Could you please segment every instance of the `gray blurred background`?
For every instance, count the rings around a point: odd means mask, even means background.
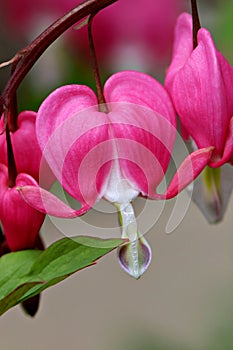
[[[165,227],[173,206],[172,200],[166,206],[157,224],[150,230],[146,236],[150,243],[153,251],[152,263],[145,275],[137,282],[123,272],[118,265],[115,252],[105,257],[95,266],[82,271],[43,293],[39,312],[33,320],[23,314],[19,305],[0,318],[1,349],[7,350],[20,349],[24,350],[55,349],[135,350],[214,349],[232,350],[233,302],[232,298],[233,286],[232,278],[233,268],[232,201],[231,201],[223,223],[213,226],[208,225],[195,205],[191,204],[184,219],[176,230],[170,235],[165,234]],[[44,240],[48,243],[62,237],[47,218],[43,231]],[[98,213],[90,212],[92,222],[99,226],[105,227],[104,222],[98,222]]]

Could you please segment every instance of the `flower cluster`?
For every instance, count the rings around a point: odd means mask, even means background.
[[[14,117],[7,113],[1,118],[0,155],[0,219],[9,248],[13,251],[34,247],[37,236],[46,214],[62,218],[72,218],[83,215],[102,199],[116,206],[119,215],[122,237],[128,240],[118,251],[119,262],[124,270],[137,279],[145,272],[151,261],[151,249],[145,238],[138,229],[132,203],[138,195],[154,200],[165,200],[173,198],[191,183],[205,169],[209,169],[215,186],[211,185],[210,192],[215,188],[219,194],[221,189],[217,177],[213,175],[212,170],[221,167],[226,163],[233,164],[233,90],[231,86],[233,78],[233,68],[216,48],[209,32],[205,29],[199,29],[197,35],[197,46],[193,40],[193,20],[189,14],[183,13],[178,19],[176,27],[172,61],[167,71],[164,86],[147,74],[132,70],[122,71],[112,75],[106,82],[103,91],[97,83],[98,96],[87,86],[77,84],[62,86],[51,93],[42,103],[37,113],[25,111],[15,117],[16,128],[11,130],[9,121]],[[179,116],[185,136],[192,140],[193,150],[181,164],[164,193],[158,193],[157,189],[166,174],[171,158],[177,133],[176,112]],[[81,208],[76,211],[63,202],[48,190],[54,179],[58,180],[66,192],[81,204]],[[216,204],[217,195],[213,194],[210,200]]]

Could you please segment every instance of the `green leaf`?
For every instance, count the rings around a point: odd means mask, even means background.
[[[7,254],[1,257],[0,262],[0,299],[6,296],[10,293],[15,289],[24,283],[24,278],[27,283],[27,277],[25,277],[29,272],[32,265],[40,255],[41,255],[42,251],[36,250],[28,250],[22,251]]]
[[[93,264],[100,258],[122,244],[124,241],[120,239],[112,239],[104,240],[97,238],[79,236],[71,239],[67,238],[62,239],[54,243],[44,251],[36,250],[28,250],[17,252],[7,254],[0,258],[0,316],[13,306],[33,296],[38,294],[45,289],[63,280],[75,272],[80,270]]]
[[[0,315],[16,304],[19,299],[29,290],[35,286],[36,284],[41,282],[41,280],[37,278],[37,280],[29,280],[27,276],[29,272],[32,265],[42,252],[43,251],[31,250],[30,250],[6,254],[0,258]]]

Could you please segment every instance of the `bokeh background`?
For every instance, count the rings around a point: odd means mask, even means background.
[[[167,202],[161,215],[157,221],[158,203],[153,203],[145,214],[139,226],[150,220],[154,223],[146,236],[153,250],[153,259],[150,268],[140,280],[136,281],[125,274],[118,265],[115,252],[105,257],[95,266],[82,271],[43,293],[39,311],[34,320],[24,315],[19,305],[0,318],[0,350],[62,349],[105,350],[233,350],[233,244],[232,219],[233,197],[228,206],[223,222],[216,225],[209,225],[197,207],[191,202],[188,210],[182,221],[171,235],[165,233],[167,223],[176,200]],[[149,73],[163,81],[164,73],[169,63],[171,51],[172,36],[176,15],[185,10],[190,11],[189,0],[137,0],[137,9],[134,0],[121,0],[99,14],[94,23],[94,33],[103,82],[110,74],[123,69],[138,69]],[[19,90],[19,109],[37,109],[44,97],[57,87],[69,83],[84,83],[94,87],[87,46],[86,29],[82,28],[78,31],[70,30],[52,45],[38,62],[23,83]],[[16,51],[25,46],[51,22],[80,1],[72,0],[44,0],[39,2],[32,0],[0,0],[0,62],[12,57]],[[201,23],[210,29],[218,47],[233,65],[233,1],[199,0]],[[92,210],[85,220],[105,233],[109,228],[117,226],[117,217],[111,214],[100,215],[97,210]],[[43,226],[42,233],[46,246],[65,235],[54,225],[54,221],[47,218]],[[2,90],[9,76],[9,69],[5,68],[0,71],[0,89]],[[81,230],[77,222],[69,222],[68,225],[79,234],[90,234]],[[136,208],[139,212],[146,204],[140,199],[136,199]],[[189,196],[183,193],[185,202]]]

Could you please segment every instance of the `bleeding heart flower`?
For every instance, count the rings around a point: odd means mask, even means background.
[[[179,116],[186,129],[195,142],[198,148],[213,146],[215,147],[209,165],[213,167],[218,167],[231,160],[233,156],[233,90],[232,86],[233,76],[233,68],[216,48],[209,32],[203,28],[198,31],[198,46],[193,50],[192,27],[192,19],[190,15],[186,14],[182,14],[179,18],[176,27],[174,49],[172,62],[167,73],[165,84],[171,95],[176,109]]]
[[[79,210],[73,210],[50,193],[36,186],[27,186],[19,188],[20,193],[26,201],[36,209],[48,214],[60,217],[73,217],[84,214],[88,210],[102,197],[115,205],[119,212],[122,229],[122,236],[130,241],[127,245],[120,248],[118,255],[122,266],[128,273],[137,278],[147,269],[151,259],[151,250],[144,237],[139,233],[131,202],[136,196],[141,195],[155,199],[172,198],[193,180],[200,172],[204,163],[208,162],[212,152],[212,148],[205,148],[191,154],[181,166],[164,195],[156,194],[156,188],[163,179],[169,163],[176,135],[176,123],[174,110],[169,97],[162,85],[148,75],[133,71],[124,71],[116,74],[109,78],[104,87],[104,94],[106,101],[105,110],[98,105],[96,96],[91,89],[85,86],[75,85],[63,86],[52,93],[42,104],[38,112],[36,126],[38,141],[44,156],[57,178],[67,192],[81,203],[83,207]]]
[[[11,139],[18,173],[26,173],[32,176],[39,183],[39,173],[41,158],[42,154],[36,137],[35,127],[36,117],[36,113],[32,111],[25,111],[20,113],[17,119],[17,123],[18,129],[11,133]],[[0,133],[0,162],[8,166],[7,153],[7,149],[6,138],[5,133]],[[0,130],[4,130],[4,120],[3,115],[0,121]]]
[[[31,207],[22,199],[17,190],[17,186],[22,186],[29,185],[38,186],[37,182],[30,176],[26,174],[19,174],[16,179],[16,185],[10,189],[8,185],[8,170],[6,166],[0,163],[0,218],[7,243],[11,251],[34,248],[34,245],[41,226],[44,220],[45,215]]]
[[[28,185],[38,186],[39,179],[43,186],[49,188],[54,180],[54,178],[45,162],[41,163],[42,155],[36,136],[35,127],[36,117],[36,113],[32,111],[24,111],[17,116],[17,130],[10,132],[10,136],[16,165],[17,177],[15,181],[15,185],[9,185],[8,175],[8,161],[7,148],[6,133],[2,132],[0,136],[0,218],[7,243],[11,251],[33,248],[40,228],[43,222],[45,215],[31,207],[23,201],[17,190],[17,186]],[[3,115],[0,124],[1,130],[4,130],[4,121]]]
[[[184,13],[178,19],[176,27],[172,61],[167,73],[165,84],[172,98],[176,110],[186,131],[194,141],[195,148],[200,148],[212,146],[214,148],[211,159],[205,164],[212,168],[216,168],[221,166],[226,163],[231,163],[233,159],[233,90],[232,86],[233,76],[233,68],[216,48],[210,34],[206,29],[202,28],[198,31],[197,40],[197,47],[193,50],[192,19],[190,15]],[[208,198],[208,202],[215,208],[209,221],[218,221],[221,217],[223,213],[219,209],[219,203],[220,179],[219,175],[214,174],[214,170],[208,170],[208,182],[205,187],[211,189],[207,195],[211,194],[212,199]]]
[[[42,162],[42,154],[37,140],[35,126],[37,113],[33,111],[23,111],[18,115],[17,120],[17,128],[14,132],[10,132],[12,145],[18,174],[25,173],[32,176],[42,187],[47,188],[51,187],[51,186],[54,181],[54,177],[45,161]],[[8,167],[7,145],[5,132],[0,133],[0,163],[4,164]],[[3,115],[0,121],[0,130],[4,130],[4,120]]]

